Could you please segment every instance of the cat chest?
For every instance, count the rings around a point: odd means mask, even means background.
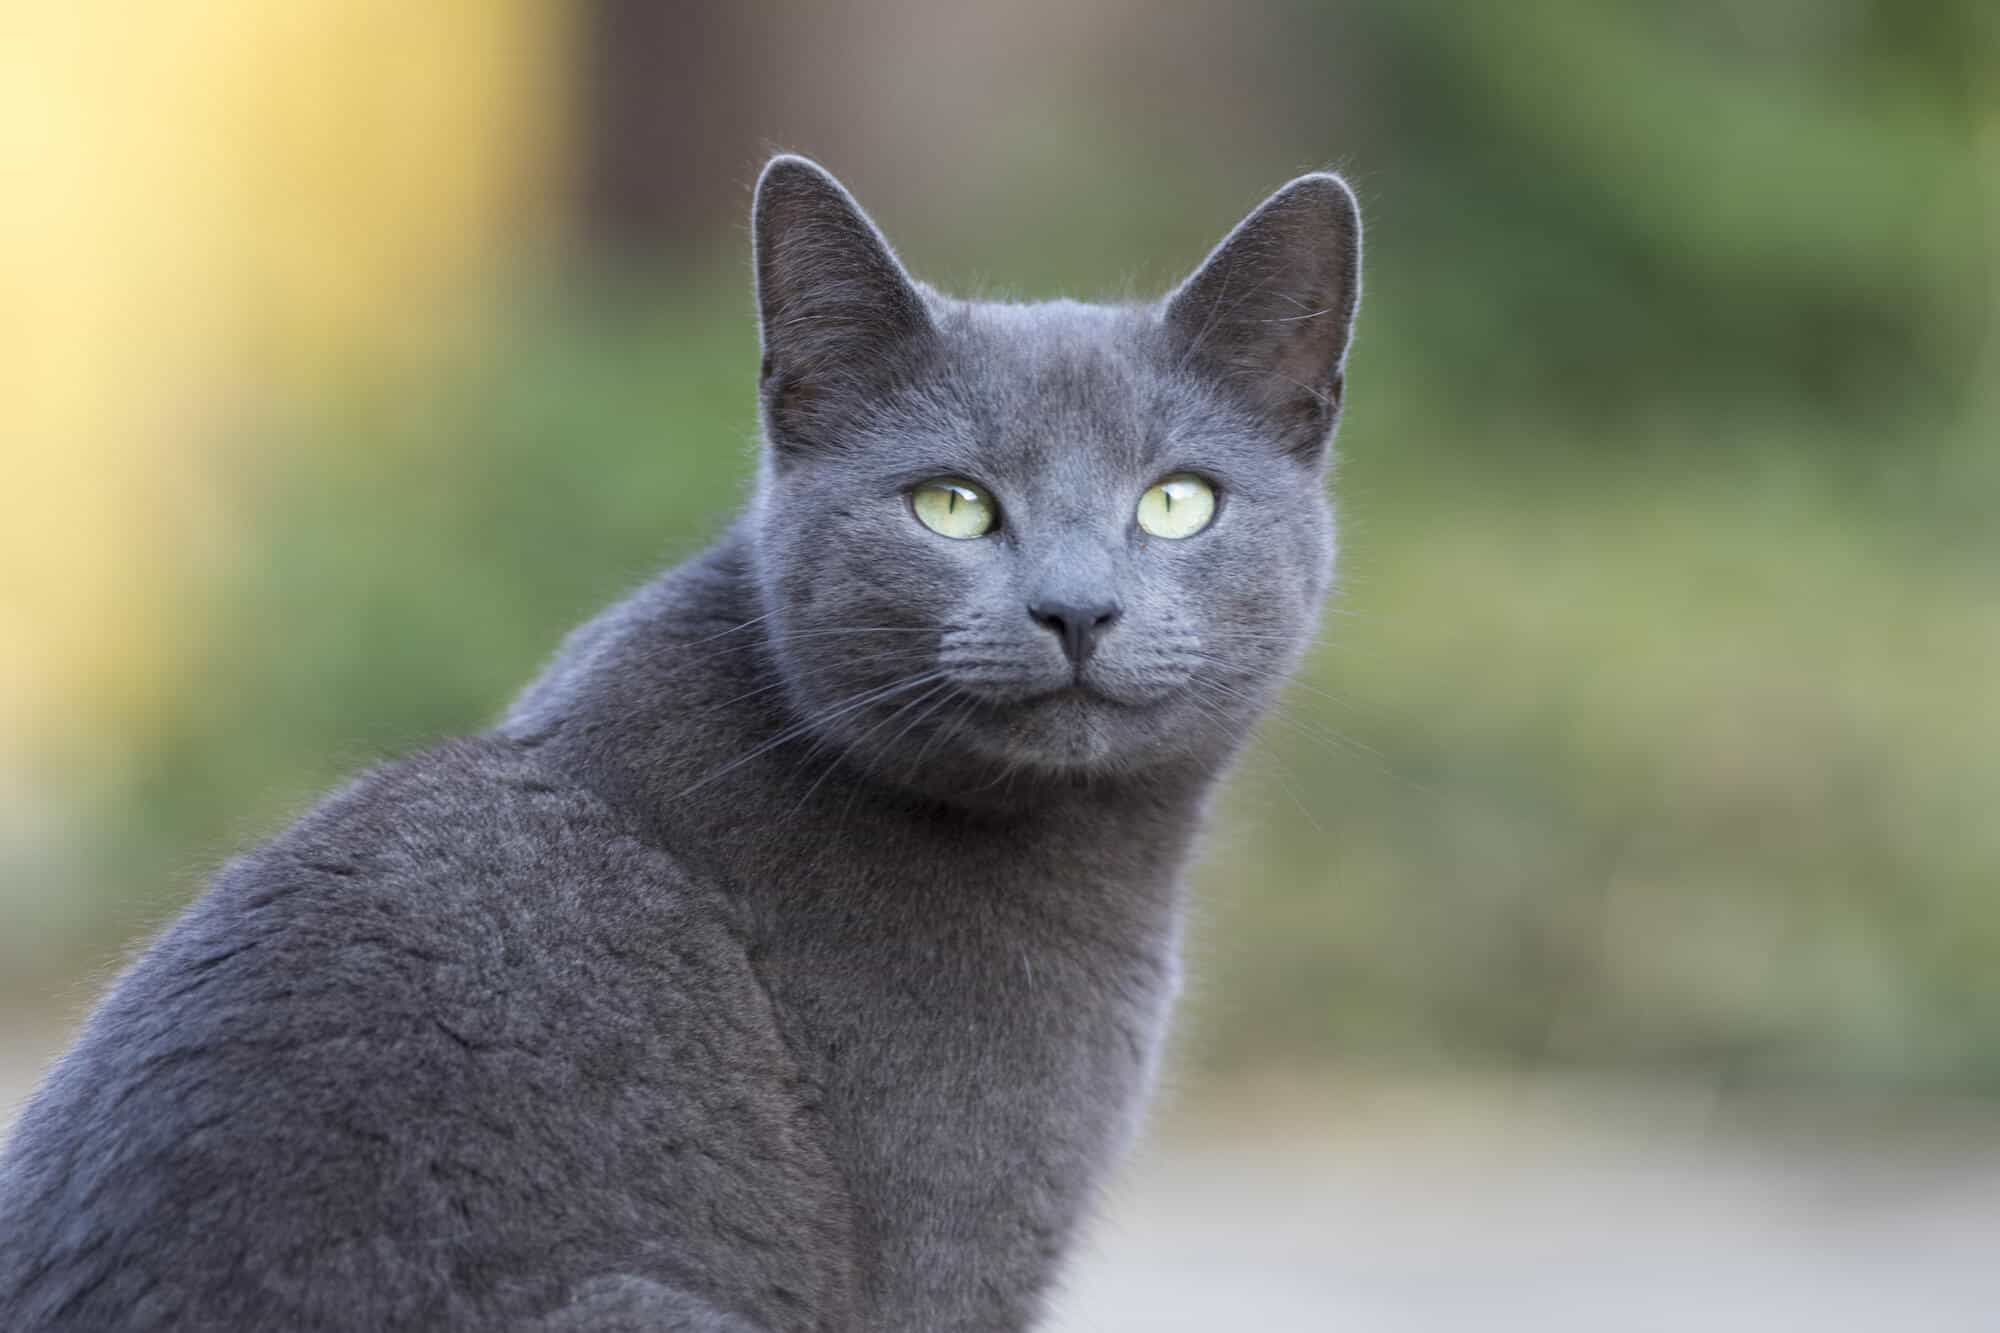
[[[1011,1328],[1023,1324],[1103,1176],[1127,1143],[1152,1077],[1178,975],[1176,944],[1168,928],[1134,924],[1110,937],[1093,923],[1010,919],[1004,914],[968,921],[937,920],[889,934],[857,930],[854,922],[824,922],[818,946],[790,960],[788,988],[804,997],[797,1006],[832,1147],[843,1167],[864,1242],[871,1329]]]

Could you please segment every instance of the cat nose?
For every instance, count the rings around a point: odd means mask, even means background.
[[[1099,602],[1081,605],[1044,599],[1029,605],[1029,613],[1034,620],[1056,634],[1061,641],[1066,654],[1073,664],[1081,666],[1091,655],[1102,632],[1115,622],[1122,609],[1114,602]]]

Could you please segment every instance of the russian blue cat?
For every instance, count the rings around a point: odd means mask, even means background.
[[[913,280],[844,188],[808,160],[778,157],[758,181],[753,219],[765,447],[752,501],[717,544],[577,631],[495,731],[370,771],[220,875],[121,977],[26,1109],[0,1163],[0,1325],[8,1329],[470,1329],[931,1333],[1032,1327],[1098,1186],[1136,1128],[1176,991],[1184,868],[1218,779],[1310,641],[1336,546],[1323,480],[1359,291],[1359,220],[1351,192],[1332,174],[1294,179],[1244,220],[1185,283],[1156,305],[957,301]]]

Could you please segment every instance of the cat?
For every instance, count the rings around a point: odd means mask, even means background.
[[[119,979],[26,1108],[0,1163],[0,1325],[8,1329],[640,1329],[738,1333],[1018,1330],[1033,1327],[1097,1188],[1136,1130],[1178,984],[1184,870],[1218,780],[1311,641],[1336,554],[1325,476],[1360,289],[1359,211],[1338,176],[1310,173],[1271,195],[1157,304],[998,304],[951,299],[913,279],[846,189],[810,160],[780,155],[760,175],[752,212],[764,446],[752,500],[716,544],[575,632],[496,729],[366,773],[218,877]]]

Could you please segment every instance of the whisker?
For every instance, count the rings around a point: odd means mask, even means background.
[[[965,694],[963,705],[957,713],[924,742],[913,759],[910,772],[913,778],[920,769],[922,762],[933,746],[946,737],[956,735],[958,731],[977,711],[980,701],[976,695]]]
[[[862,790],[861,784],[855,784],[842,808],[842,812],[836,827],[836,835],[845,828]],[[940,700],[927,708],[922,716],[906,726],[904,733],[900,733],[891,744],[891,748],[909,728],[935,712],[943,704],[947,704],[955,696],[955,686],[948,683]],[[917,770],[914,766],[910,771],[913,778]],[[922,751],[918,754],[920,760]]]
[[[837,626],[806,629],[786,632],[779,636],[786,639],[844,634],[890,633],[940,634],[952,632],[955,627],[913,626]]]
[[[937,713],[955,697],[956,685],[948,681],[938,690],[929,691],[912,704],[922,703],[924,699],[932,699],[931,703],[915,716],[900,730],[886,742],[885,749],[893,751],[909,732]]]
[[[735,653],[743,653],[772,647],[767,639],[760,637],[752,641],[721,648],[677,664],[676,675]],[[807,631],[800,631],[786,637],[788,642],[805,638],[836,637],[848,634],[896,632],[917,633],[931,633],[936,631],[911,628],[907,630],[896,627],[838,627]],[[674,651],[692,645],[673,645]]]
[[[1327,831],[1287,779],[1294,779],[1298,776],[1279,756],[1266,750],[1259,753],[1258,758],[1273,763],[1279,771],[1274,776],[1279,786],[1317,834],[1324,838]],[[1227,724],[1231,719],[1219,709],[1196,697],[1195,706],[1211,718]]]
[[[688,715],[692,717],[704,717],[765,693],[784,687],[789,682],[779,679],[707,706]],[[920,658],[928,654],[926,649],[909,650],[878,653],[869,657],[864,665],[872,666],[885,664],[910,658]]]
[[[730,628],[700,639],[692,640],[687,646],[696,646],[729,636],[767,620],[777,613],[775,609]]]
[[[905,690],[917,687],[942,677],[944,672],[930,671],[908,679],[865,691],[858,697],[848,699],[816,715],[784,728],[775,736],[676,794],[672,799],[681,799],[770,751],[820,726]]]
[[[1301,691],[1341,708],[1367,709],[1375,712],[1378,718],[1387,716],[1377,707],[1357,697],[1327,690],[1295,676],[1279,685],[1279,694]],[[1197,650],[1183,650],[1184,655],[1230,670],[1231,674],[1248,678],[1250,674],[1230,659]]]
[[[1291,729],[1294,733],[1316,743],[1333,748],[1344,748],[1367,755],[1381,762],[1382,756],[1368,747],[1340,733],[1310,726],[1291,715],[1281,707],[1273,707],[1264,713],[1265,717]],[[1215,681],[1197,678],[1200,687],[1218,692],[1226,700],[1255,706],[1258,702],[1253,695]]]
[[[1299,315],[1279,317],[1270,317],[1252,322],[1264,323],[1295,322],[1313,319],[1334,312],[1331,306]]]
[[[949,691],[952,687],[949,680],[939,680],[914,698],[901,702],[883,718],[871,723],[850,741],[848,748],[853,749],[877,730],[901,716],[907,711],[942,691]],[[834,758],[806,790],[792,810],[794,815],[804,808],[813,794],[838,767],[844,755],[836,754]]]

